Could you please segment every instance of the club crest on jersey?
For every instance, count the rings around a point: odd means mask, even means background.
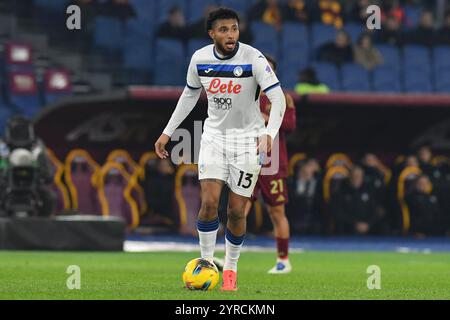
[[[269,65],[267,65],[265,71],[268,73],[272,73],[272,70]]]
[[[243,73],[243,70],[241,66],[236,66],[233,71],[233,73],[236,77],[240,77]]]

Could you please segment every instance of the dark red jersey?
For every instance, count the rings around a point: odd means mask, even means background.
[[[286,109],[282,123],[278,134],[279,152],[279,170],[277,174],[280,178],[286,178],[288,175],[288,157],[286,139],[286,134],[295,130],[296,126],[296,112],[295,107],[288,107],[288,104],[294,104],[292,99],[289,95],[286,100],[287,100],[287,104]],[[270,113],[268,106],[270,106],[270,102],[265,94],[261,94],[260,101],[260,108],[262,113],[269,115]],[[276,148],[275,143],[272,149]]]

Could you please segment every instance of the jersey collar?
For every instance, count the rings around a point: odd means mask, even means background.
[[[237,42],[236,45],[235,49],[233,51],[230,55],[223,57],[223,58],[218,55],[215,49],[215,47],[213,44],[213,52],[215,57],[220,60],[228,60],[234,57],[236,54],[239,48],[239,42]]]

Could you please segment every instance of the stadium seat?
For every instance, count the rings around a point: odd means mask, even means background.
[[[294,51],[298,49],[305,49],[303,48],[309,49],[309,43],[308,30],[306,25],[299,23],[288,22],[283,24],[281,32],[281,47],[283,54],[286,52]]]
[[[325,25],[321,23],[315,23],[312,25],[311,36],[311,46],[312,50],[316,51],[319,47],[328,42],[333,42],[335,39],[336,34],[336,30],[333,26],[329,25]]]
[[[337,67],[333,64],[327,63],[316,63],[311,66],[315,69],[318,80],[326,84],[332,90],[339,90],[340,88],[340,83],[338,71]]]
[[[51,104],[64,97],[71,95],[72,89],[70,78],[69,71],[65,69],[49,69],[45,71],[44,78],[44,99],[46,104]]]
[[[299,72],[303,69],[307,67],[309,63],[309,51],[305,46],[304,48],[295,50],[283,50],[283,58],[279,61],[278,70],[278,74],[284,87],[289,88],[293,88],[299,79]]]
[[[334,166],[327,169],[326,173],[323,180],[323,197],[325,202],[328,203],[333,195],[337,192],[340,186],[344,180],[349,176],[349,172],[347,168],[342,166]]]
[[[384,66],[393,68],[398,69],[400,68],[400,55],[399,50],[397,47],[390,45],[377,45],[376,47],[379,51],[381,54],[383,58],[383,64]]]
[[[347,154],[343,153],[334,153],[329,156],[326,162],[325,167],[328,169],[332,167],[346,167],[344,168],[350,169],[351,168],[353,164],[350,158]]]
[[[139,223],[139,217],[138,206],[136,202],[130,194],[130,176],[120,163],[108,162],[100,170],[98,178],[98,198],[100,203],[102,215],[107,216],[114,216],[124,219],[129,227],[137,227]]]
[[[436,92],[443,93],[450,93],[450,68],[443,68],[435,71],[435,82],[434,80]]]
[[[151,151],[148,151],[141,155],[141,156],[139,160],[139,164],[140,170],[139,177],[141,181],[145,180],[147,172],[152,170],[156,170],[156,166],[158,157],[155,152]]]
[[[296,153],[289,158],[288,167],[288,174],[289,176],[293,176],[298,168],[299,165],[307,159],[307,155],[304,153]]]
[[[252,45],[264,54],[268,54],[276,58],[278,57],[279,42],[278,41],[278,34],[275,28],[268,24],[261,22],[252,22],[250,27],[254,36],[254,40]]]
[[[10,94],[10,105],[20,113],[30,118],[34,117],[40,109],[41,103],[39,98],[35,74],[30,72],[10,72],[9,75],[9,86],[8,86]]]
[[[345,24],[344,29],[349,35],[353,44],[356,44],[359,37],[359,36],[367,30],[364,26],[359,23],[347,23],[349,24]]]
[[[409,68],[404,69],[404,88],[406,92],[411,93],[428,93],[433,91],[433,89],[429,67],[424,66],[423,68],[419,67]]]
[[[67,6],[67,2],[63,1],[45,0],[34,0],[34,5],[37,6],[46,8],[52,10],[52,11],[56,11],[60,13],[65,13],[65,10]]]
[[[154,81],[156,85],[173,85],[184,86],[186,81],[185,79],[187,67],[186,62],[183,43],[180,41],[172,39],[157,39],[156,44],[156,51]]]
[[[151,27],[153,28],[157,26],[156,17],[157,11],[156,9],[157,5],[157,1],[139,0],[130,0],[130,4],[132,5],[135,10],[137,17],[137,19],[142,20],[148,21],[149,22]]]
[[[403,48],[403,55],[404,67],[405,69],[409,68],[413,68],[417,66],[424,68],[431,69],[431,61],[430,52],[428,48],[424,46],[416,45],[405,45]]]
[[[422,172],[419,168],[415,167],[405,167],[399,175],[397,183],[398,187],[397,192],[397,199],[399,203],[401,209],[402,217],[402,224],[403,234],[406,235],[410,227],[410,215],[409,210],[407,204],[405,200],[406,195],[411,191],[415,180],[418,176],[422,174]]]
[[[116,51],[122,48],[124,41],[124,25],[122,21],[117,18],[110,17],[104,16],[98,16],[95,20],[94,34],[93,38],[95,46],[108,50],[112,50]]]
[[[209,5],[213,5],[217,4],[217,2],[213,0],[189,0],[188,3],[186,21],[188,24],[193,23],[198,21],[203,17],[205,10]]]
[[[349,92],[354,91],[360,91],[367,92],[371,91],[370,81],[369,77],[369,73],[366,69],[361,66],[357,64],[346,64],[341,67],[342,79],[342,89]]]
[[[56,205],[55,209],[57,214],[66,209],[70,209],[70,201],[69,192],[67,186],[63,182],[64,169],[64,165],[56,156],[52,150],[47,149],[47,154],[51,168],[53,179],[51,186],[51,188],[56,196]]]
[[[188,164],[184,164],[178,168],[175,179],[175,192],[179,210],[180,220],[180,233],[187,235],[194,235],[197,231],[196,223],[198,212],[201,203],[200,198],[200,187],[198,183],[197,170],[198,170],[196,165]]]
[[[450,46],[435,46],[433,50],[432,56],[435,69],[436,70],[443,68],[450,68],[450,58],[449,60],[450,54]]]
[[[400,74],[398,69],[383,65],[383,66],[375,68],[373,71],[373,87],[374,91],[381,92],[401,92],[402,88],[400,78]]]
[[[240,15],[245,15],[252,4],[251,1],[233,0],[219,0],[220,5],[226,7],[230,8],[239,12]]]
[[[211,44],[211,41],[210,41],[206,39],[191,39],[188,41],[187,48],[187,52],[188,64],[194,52],[199,49],[207,45]]]
[[[115,149],[109,153],[106,159],[106,162],[111,162],[120,163],[129,174],[132,175],[138,170],[139,166],[136,162],[131,156],[128,151],[121,149]]]
[[[309,40],[307,28],[304,24],[288,22],[284,24],[281,33],[281,51],[282,57],[279,62],[278,72],[284,87],[289,88],[293,88],[298,81],[299,71],[305,68],[309,63]]]
[[[81,214],[99,214],[99,205],[97,196],[96,181],[99,170],[99,166],[92,158],[87,151],[79,149],[70,151],[65,160],[64,174],[72,201],[72,209],[77,211]]]
[[[189,14],[188,9],[188,1],[184,0],[157,0],[158,4],[157,17],[158,24],[160,24],[166,21],[168,17],[169,11],[170,11],[172,7],[176,6],[180,7],[183,12],[187,20]]]

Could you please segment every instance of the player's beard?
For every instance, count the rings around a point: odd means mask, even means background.
[[[233,49],[229,50],[224,46],[218,42],[216,44],[216,48],[219,53],[226,56],[230,55],[236,50],[237,46],[237,40]]]

